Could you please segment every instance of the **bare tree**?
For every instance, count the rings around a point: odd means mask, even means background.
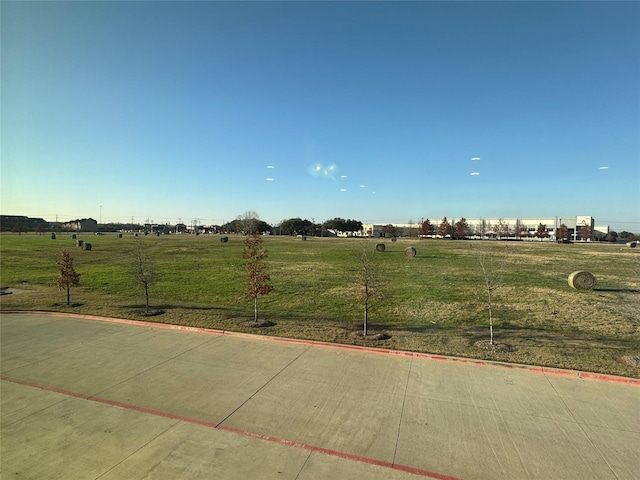
[[[239,227],[242,232],[246,234],[252,234],[258,231],[259,218],[259,214],[254,211],[248,211],[236,217]]]
[[[25,231],[25,227],[23,222],[19,220],[13,225],[12,232],[14,233],[18,233],[20,237],[21,235],[21,233]]]
[[[262,248],[262,236],[257,233],[253,233],[244,240],[244,248],[242,254],[243,258],[249,260],[246,266],[248,275],[247,290],[247,295],[254,300],[254,321],[258,323],[258,297],[269,294],[275,287],[269,283],[271,282],[268,266],[264,261],[267,257],[267,251]]]
[[[504,265],[504,260],[498,262],[493,253],[480,252],[476,252],[475,256],[480,266],[484,283],[484,289],[487,301],[487,307],[489,315],[490,343],[492,345],[494,344],[493,327],[493,308],[494,292],[499,288],[503,286],[503,280],[502,273]]]
[[[493,226],[493,231],[499,239],[503,239],[501,238],[506,237],[508,238],[511,232],[508,222],[501,218],[498,221],[497,225]]]
[[[362,303],[364,316],[363,321],[363,334],[366,338],[368,331],[368,327],[369,311],[373,300],[378,299],[382,297],[381,287],[373,257],[367,250],[363,244],[362,252],[359,258],[359,268],[355,276],[354,281],[355,292],[357,300]]]
[[[67,296],[67,305],[70,305],[70,289],[73,287],[78,287],[80,284],[79,279],[80,275],[75,270],[73,266],[73,260],[69,253],[65,250],[62,250],[59,258],[56,263],[60,268],[58,276],[54,277],[54,279],[58,287],[62,290],[66,290]]]
[[[140,239],[136,237],[134,247],[131,252],[132,268],[133,276],[136,283],[143,290],[145,298],[145,314],[149,314],[149,289],[155,278],[151,261],[148,255],[148,251],[146,247]]]

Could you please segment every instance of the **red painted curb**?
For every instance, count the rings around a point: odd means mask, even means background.
[[[160,323],[103,317],[79,314],[55,312],[21,311],[4,311],[0,314],[43,315],[76,318],[132,325],[219,335],[243,338],[267,340],[279,342],[372,353],[411,357],[432,360],[462,363],[479,366],[489,366],[502,368],[526,370],[547,375],[570,376],[579,378],[640,386],[640,379],[605,374],[531,365],[509,363],[439,355],[406,351],[391,350],[374,347],[368,347],[299,339],[245,333]]]
[[[0,380],[62,394],[106,405],[156,416],[198,425],[240,435],[291,447],[349,460],[407,472],[417,475],[442,480],[461,480],[463,479],[416,468],[392,463],[371,458],[347,453],[284,439],[232,427],[225,426],[215,423],[191,418],[125,403],[52,387],[33,382],[0,375]]]

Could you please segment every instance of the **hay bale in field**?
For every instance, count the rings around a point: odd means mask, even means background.
[[[631,242],[627,242],[627,246],[629,246],[631,248],[636,248],[638,244],[638,242],[636,241],[629,241]]]
[[[386,248],[385,244],[380,243],[376,245],[376,251],[380,252],[384,252]]]
[[[77,246],[82,248],[83,246],[84,241],[82,240],[77,240]]]
[[[594,288],[596,284],[596,280],[594,276],[590,272],[584,271],[577,271],[570,274],[568,278],[568,285],[577,290],[590,290]]]
[[[55,240],[56,239],[56,235],[55,233],[51,233],[51,239]]]
[[[90,243],[84,243],[84,250],[88,251],[92,250],[92,244]]]
[[[394,242],[398,241],[397,240],[397,237],[393,236],[395,237],[392,237],[391,241]]]
[[[404,253],[405,257],[410,258],[412,258],[416,256],[416,249],[413,247],[407,247],[406,249],[405,247]]]
[[[221,237],[220,240],[222,243],[227,243],[229,239],[227,238],[229,237],[224,236],[226,237]]]

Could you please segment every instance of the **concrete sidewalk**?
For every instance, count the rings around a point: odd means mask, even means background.
[[[446,479],[640,479],[640,387],[636,384],[615,383],[490,365],[468,364],[238,336],[232,336],[58,316],[3,314],[1,318],[1,416],[0,447],[2,478],[131,479],[219,478],[224,479],[399,479],[424,477]]]

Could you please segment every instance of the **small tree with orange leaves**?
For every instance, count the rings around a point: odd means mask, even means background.
[[[258,297],[269,294],[275,287],[269,283],[271,282],[268,266],[264,261],[267,257],[267,251],[262,248],[262,236],[256,232],[244,238],[244,248],[242,254],[243,258],[249,260],[246,265],[246,269],[248,274],[247,281],[247,295],[254,300],[254,321],[258,323]]]
[[[67,305],[70,305],[70,291],[71,287],[78,287],[80,284],[79,279],[80,275],[75,270],[73,266],[73,261],[70,255],[66,250],[62,250],[59,258],[56,263],[60,268],[59,275],[54,278],[57,285],[61,290],[66,290],[67,294]]]

